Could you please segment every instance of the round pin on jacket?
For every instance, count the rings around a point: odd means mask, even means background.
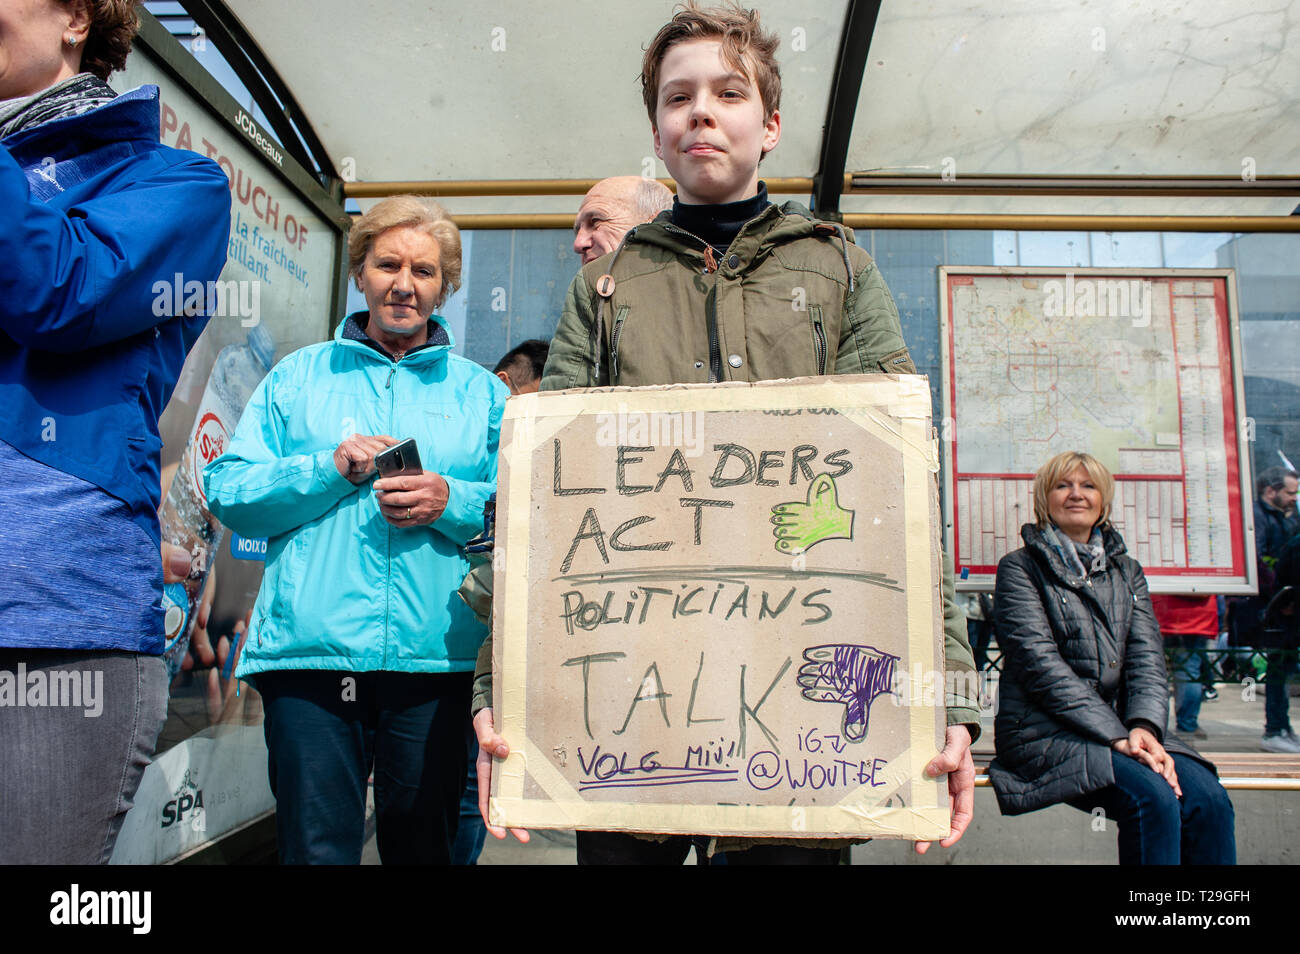
[[[596,283],[596,289],[599,295],[604,298],[610,298],[615,290],[616,284],[611,274],[607,273],[599,278]]]

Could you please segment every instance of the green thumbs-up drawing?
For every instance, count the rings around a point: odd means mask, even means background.
[[[812,481],[807,492],[806,503],[797,501],[779,504],[773,507],[771,521],[774,525],[775,549],[780,553],[797,555],[806,551],[816,544],[829,539],[852,539],[854,512],[839,506],[837,488],[833,478],[827,474],[821,474]]]

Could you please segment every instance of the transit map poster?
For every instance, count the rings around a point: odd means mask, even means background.
[[[948,540],[956,564],[958,589],[990,589],[1000,557],[1021,546],[1020,527],[1033,521],[1032,484],[1036,470],[1059,451],[1078,450],[1094,454],[1117,478],[1111,520],[1148,576],[1153,592],[1254,593],[1253,532],[1242,393],[1235,285],[1232,270],[1073,270],[946,267],[939,269]]]
[[[543,393],[508,401],[501,441],[494,604],[495,718],[513,753],[493,773],[491,817],[506,826],[719,834],[941,838],[950,831],[946,779],[926,779],[923,768],[942,746],[945,724],[936,450],[925,377],[864,375],[772,382]]]

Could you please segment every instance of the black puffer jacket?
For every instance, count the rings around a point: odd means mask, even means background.
[[[995,723],[996,757],[988,770],[1002,814],[1015,815],[1058,803],[1114,784],[1110,744],[1126,736],[1139,720],[1149,724],[1168,751],[1201,759],[1188,745],[1166,731],[1169,696],[1162,641],[1140,564],[1128,556],[1121,536],[1108,526],[1103,531],[1107,568],[1084,579],[1075,577],[1033,524],[1021,528],[1025,547],[1006,555],[998,565],[994,603],[997,640],[1004,653],[999,705]]]

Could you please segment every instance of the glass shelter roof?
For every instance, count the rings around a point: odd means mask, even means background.
[[[828,207],[845,212],[992,212],[1098,214],[1288,214],[1300,201],[1294,188],[1300,165],[1300,0],[1264,7],[1239,0],[1140,0],[1084,3],[828,0],[814,4],[766,0],[758,5],[766,25],[779,34],[783,77],[782,142],[763,162],[764,178],[809,180],[840,162],[851,179]],[[654,150],[637,80],[643,46],[674,9],[671,2],[576,0],[539,4],[397,0],[363,5],[347,0],[218,0],[201,5],[238,23],[294,97],[333,169],[364,183],[487,180],[591,180],[614,174],[668,174]],[[573,212],[575,185],[549,194],[448,196],[452,212]],[[1116,195],[1113,181],[1029,193],[1027,177],[1131,177],[1130,187]],[[1184,181],[1152,195],[1150,181],[1186,176],[1217,177],[1193,195]],[[837,139],[825,133],[835,91]],[[808,182],[784,183],[790,193],[809,197]],[[1290,177],[1289,190],[1269,177]]]

